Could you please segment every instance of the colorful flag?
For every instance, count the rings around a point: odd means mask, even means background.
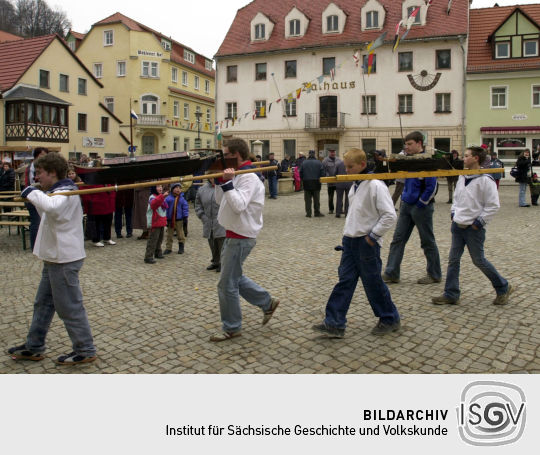
[[[370,52],[368,56],[368,75],[370,74],[373,66],[373,63],[375,56],[373,52]]]
[[[265,117],[265,107],[263,106],[261,106],[259,110],[259,117]]]
[[[420,10],[420,7],[417,7],[411,14],[408,18],[406,22],[406,27],[409,31],[415,21],[416,17],[418,14]]]
[[[132,110],[131,110],[130,114],[131,118],[136,119],[138,119],[138,117],[136,113]]]
[[[254,111],[252,117],[253,120],[255,120],[256,116],[256,111]]]
[[[360,58],[360,54],[358,49],[353,55],[353,60],[354,62],[356,67],[358,67]]]
[[[296,98],[298,99],[300,98],[302,89],[300,88],[296,90]]]
[[[320,85],[323,81],[325,76],[323,75],[321,75],[317,77],[317,80]]]
[[[219,125],[217,121],[216,123],[216,128],[217,136],[217,140],[220,141],[222,140],[222,135],[220,126]]]
[[[289,93],[287,96],[288,101],[290,104],[293,100],[293,96],[292,93]]]
[[[403,23],[403,20],[400,20],[396,26],[392,52],[394,52],[398,46],[399,44],[400,39],[399,34],[400,29]]]
[[[334,80],[335,76],[335,68],[331,68],[330,71],[330,77],[332,81]]]
[[[448,2],[447,11],[447,15],[450,15],[451,8],[452,4],[452,0],[449,0]]]
[[[384,44],[384,40],[387,34],[386,30],[384,33],[383,33],[377,38],[368,45],[366,49],[370,52],[372,52],[377,48],[383,45]]]

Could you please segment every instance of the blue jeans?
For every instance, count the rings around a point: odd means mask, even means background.
[[[30,224],[29,228],[30,234],[30,244],[31,250],[33,250],[37,236],[40,224],[41,219],[39,214],[37,210],[34,205],[30,203],[25,204],[27,210],[29,211],[29,218]]]
[[[526,192],[528,184],[520,182],[519,185],[519,206],[523,206],[527,205],[526,198]]]
[[[452,240],[451,248],[449,254],[448,266],[445,286],[444,295],[451,299],[456,300],[460,297],[459,281],[460,265],[460,261],[466,245],[468,248],[473,264],[481,270],[491,282],[498,296],[504,294],[508,291],[508,281],[500,275],[492,264],[485,258],[484,253],[485,229],[474,230],[471,226],[464,228],[460,228],[454,221],[451,226]]]
[[[69,336],[72,342],[73,350],[76,354],[86,356],[94,356],[96,352],[86,312],[83,303],[83,299],[79,281],[79,272],[83,264],[83,260],[60,264],[44,262],[41,281],[39,285],[34,304],[34,311],[31,326],[27,337],[26,348],[37,353],[44,352],[46,348],[45,341],[51,322],[56,312],[63,321]]]
[[[343,251],[341,261],[338,269],[339,281],[335,286],[327,302],[325,323],[330,326],[344,329],[347,321],[346,316],[359,279],[361,279],[366,295],[374,313],[382,322],[390,324],[401,320],[398,311],[392,300],[387,286],[383,281],[381,275],[382,263],[380,257],[380,247],[377,243],[373,246],[368,244],[365,237],[342,237]]]
[[[226,238],[224,242],[221,254],[221,272],[219,281],[217,287],[223,330],[227,332],[237,332],[241,330],[242,321],[242,317],[240,305],[240,296],[251,304],[261,308],[262,312],[270,309],[271,297],[267,291],[247,277],[243,275],[242,265],[256,244],[256,239],[242,239]]]
[[[433,220],[434,204],[429,204],[424,208],[419,208],[414,205],[402,201],[401,207],[396,227],[390,249],[386,267],[385,274],[394,279],[399,279],[400,275],[400,267],[403,257],[405,247],[415,226],[417,227],[421,242],[421,246],[427,261],[427,274],[433,278],[439,280],[442,276],[439,253],[436,243],[433,228]]]
[[[277,197],[277,185],[278,187],[277,179],[278,181],[277,176],[269,176],[268,179],[268,185],[270,196],[270,197],[274,198]]]

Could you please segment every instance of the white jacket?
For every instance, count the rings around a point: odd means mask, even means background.
[[[453,216],[453,221],[459,224],[467,225],[471,225],[477,220],[483,226],[490,221],[500,208],[499,197],[495,181],[490,176],[483,174],[471,176],[459,176],[454,193],[453,202],[451,209]],[[469,181],[467,185],[464,184]]]
[[[227,230],[232,231],[239,235],[250,238],[256,238],[263,226],[263,213],[265,190],[263,183],[255,173],[237,175],[230,181],[216,187],[215,195],[216,201],[220,206],[218,213],[218,222]],[[228,189],[232,185],[232,189],[224,191],[222,187]]]
[[[349,192],[349,207],[344,229],[344,236],[349,237],[357,237],[368,236],[377,241],[382,247],[382,237],[392,226],[395,222],[397,217],[393,202],[386,184],[379,180],[362,180],[355,192],[355,185],[352,186]]]
[[[36,208],[41,217],[41,220],[34,247],[33,254],[42,260],[54,263],[67,263],[76,261],[86,257],[84,245],[83,222],[82,224],[83,213],[79,196],[49,196],[41,191],[35,190],[28,194],[27,198]],[[69,191],[78,189],[71,180],[65,179],[56,183],[49,192]]]

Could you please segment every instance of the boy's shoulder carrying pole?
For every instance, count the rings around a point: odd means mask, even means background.
[[[323,183],[332,183],[348,181],[365,180],[370,180],[374,179],[378,180],[399,179],[415,178],[438,177],[444,177],[464,175],[472,175],[485,174],[502,173],[506,170],[503,168],[492,168],[488,169],[473,169],[455,170],[457,169],[447,170],[425,171],[415,172],[401,171],[389,173],[354,174],[348,175],[341,175],[334,177],[323,177],[319,179]]]

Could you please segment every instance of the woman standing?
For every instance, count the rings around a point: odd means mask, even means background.
[[[516,166],[518,170],[518,175],[515,179],[518,184],[519,182],[519,207],[530,207],[530,204],[526,204],[526,192],[527,186],[529,182],[531,174],[531,163],[530,150],[526,148],[520,155],[517,160]]]

